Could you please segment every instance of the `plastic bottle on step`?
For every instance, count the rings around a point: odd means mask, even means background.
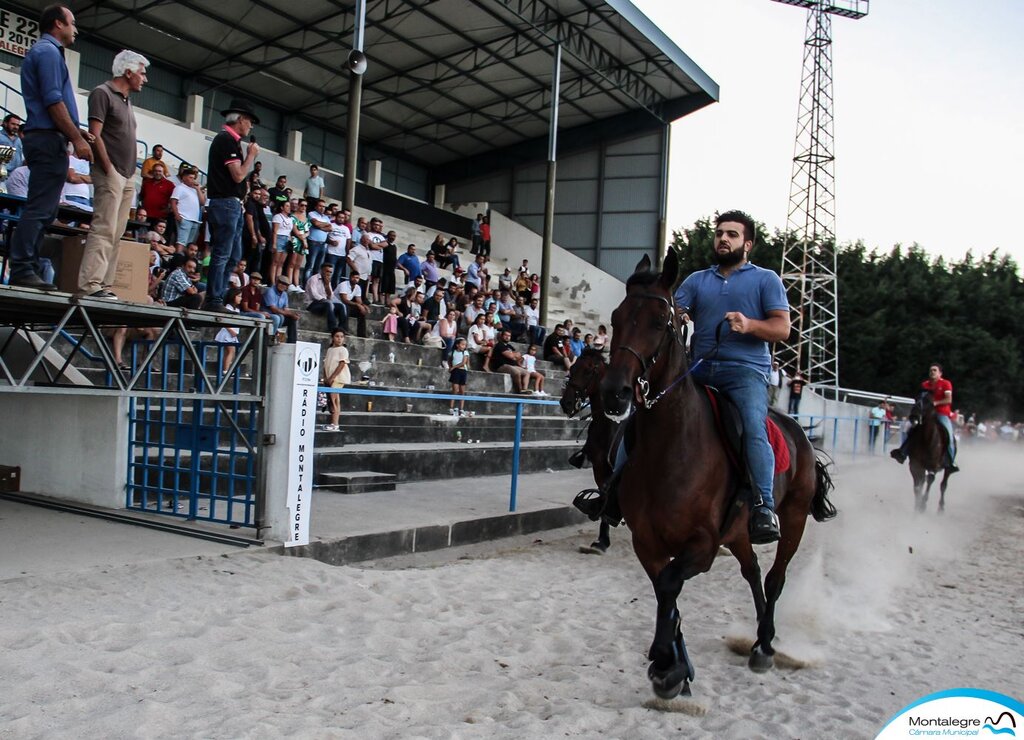
[[[394,363],[395,361],[395,354],[393,351],[388,354],[388,359],[386,360],[390,363]]]

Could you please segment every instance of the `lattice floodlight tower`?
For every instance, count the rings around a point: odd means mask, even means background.
[[[836,272],[834,143],[831,38],[831,15],[857,19],[867,16],[869,0],[774,0],[781,3],[806,8],[808,12],[804,45],[803,68],[787,225],[787,236],[784,247],[781,276],[796,315],[790,340],[776,345],[776,358],[784,368],[798,369],[812,382],[821,387],[838,389],[838,297]]]

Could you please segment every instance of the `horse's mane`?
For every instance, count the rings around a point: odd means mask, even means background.
[[[605,356],[603,350],[592,347],[586,347],[580,356],[581,358],[592,357],[599,360],[603,363],[606,362]]]

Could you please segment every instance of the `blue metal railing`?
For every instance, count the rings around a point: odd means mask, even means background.
[[[509,507],[509,512],[516,512],[523,413],[523,406],[558,406],[558,400],[532,397],[510,398],[495,396],[460,395],[445,393],[406,391],[400,392],[349,387],[335,388],[320,386],[318,392],[358,396],[371,396],[407,399],[422,399],[438,401],[452,400],[457,401],[495,403],[515,405],[515,425]]]
[[[797,414],[793,416],[804,428],[812,442],[819,447],[829,436],[831,440],[830,449],[834,451],[848,452],[855,458],[860,454],[874,455],[878,440],[881,439],[881,454],[885,453],[900,432],[901,421],[882,422],[873,439],[870,431],[871,419],[864,417],[840,416],[817,414]],[[861,439],[866,434],[867,440]]]

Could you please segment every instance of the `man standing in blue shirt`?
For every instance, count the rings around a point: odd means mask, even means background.
[[[768,381],[771,365],[768,343],[785,340],[790,334],[790,308],[782,281],[776,273],[749,263],[748,256],[754,244],[755,228],[753,220],[741,211],[730,211],[717,217],[714,244],[715,266],[692,274],[685,279],[675,294],[676,305],[694,320],[693,352],[695,357],[708,357],[693,372],[693,379],[727,393],[738,409],[743,422],[743,445],[753,492],[753,507],[749,522],[751,543],[760,544],[778,541],[780,533],[773,494],[774,455],[769,444],[766,427],[768,408]],[[715,341],[718,326],[727,321],[730,332],[720,344]]]
[[[41,37],[30,49],[21,70],[21,86],[27,113],[23,141],[25,157],[31,164],[31,175],[26,202],[10,244],[11,284],[50,291],[57,287],[41,278],[38,250],[46,226],[56,218],[60,195],[66,179],[69,165],[67,146],[70,141],[78,158],[91,162],[93,158],[90,142],[93,138],[78,129],[78,111],[73,88],[64,56],[64,48],[73,44],[78,33],[74,16],[70,9],[61,5],[50,5],[43,10],[39,23]]]

